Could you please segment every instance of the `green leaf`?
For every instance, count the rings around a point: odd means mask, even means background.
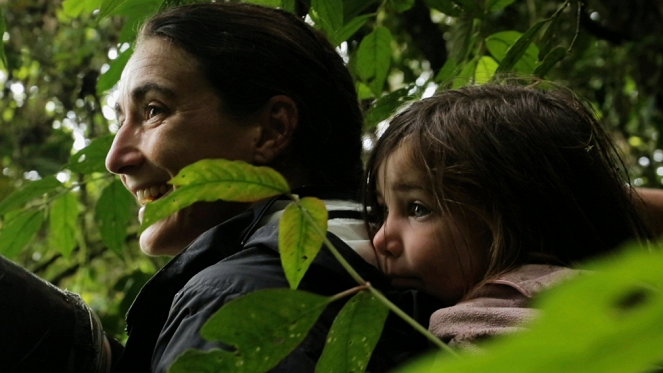
[[[474,34],[474,21],[472,17],[465,13],[464,13],[455,20],[453,27],[452,38],[450,41],[450,49],[449,58],[455,60],[458,64],[463,64],[468,58],[471,47],[476,41]]]
[[[395,111],[409,101],[411,101],[415,97],[408,94],[411,87],[405,87],[392,92],[383,96],[374,103],[367,111],[365,117],[365,130],[372,130],[376,127],[378,123],[387,119],[396,112]]]
[[[75,173],[90,174],[95,172],[106,173],[108,172],[105,166],[105,159],[107,154],[111,147],[115,135],[105,135],[92,140],[89,145],[79,151],[70,157],[67,163],[63,168],[68,169]]]
[[[50,230],[50,244],[60,252],[63,256],[68,258],[71,254],[76,245],[77,219],[79,214],[78,203],[78,199],[74,193],[65,193],[59,197],[52,203],[49,214]]]
[[[29,201],[36,198],[41,197],[45,194],[55,191],[58,188],[62,186],[62,183],[57,180],[55,176],[49,176],[40,180],[34,181],[26,184],[21,188],[15,191],[0,202],[0,216],[3,215],[12,209],[23,205]]]
[[[100,8],[98,16],[100,20],[112,14],[118,8],[129,0],[101,0]]]
[[[391,50],[392,35],[388,28],[381,26],[377,26],[369,35],[365,36],[361,42],[356,55],[356,66],[358,75],[371,89],[375,96],[379,97],[388,74],[391,63]]]
[[[410,9],[414,6],[415,0],[388,0],[388,2],[393,9],[398,13],[401,13],[406,11]]]
[[[64,0],[62,4],[62,8],[65,15],[69,17],[74,18],[78,17],[81,13],[91,13],[95,10],[99,8],[101,0]]]
[[[457,5],[454,1],[450,0],[424,0],[424,3],[429,7],[437,10],[443,13],[448,16],[455,17],[460,16],[463,10],[460,6]]]
[[[441,85],[445,85],[452,81],[457,75],[460,72],[458,68],[458,64],[453,58],[448,58],[438,73],[435,78],[435,82]]]
[[[362,291],[349,300],[337,316],[329,332],[324,350],[316,366],[315,373],[352,372],[365,372],[372,353],[381,335],[383,327],[389,313],[389,309],[369,292]]]
[[[224,350],[216,349],[212,349],[208,351],[203,351],[191,349],[187,349],[182,354],[178,356],[176,360],[166,373],[190,373],[194,372],[199,373],[239,372],[243,371],[236,365],[240,360],[232,353]]]
[[[481,10],[477,2],[477,0],[451,0],[455,3],[461,7],[464,11],[472,13],[479,13],[482,11]]]
[[[201,334],[206,340],[219,341],[236,348],[234,365],[238,368],[232,372],[264,372],[274,367],[296,347],[307,335],[325,308],[333,298],[290,289],[269,289],[256,291],[227,303],[208,320],[201,329]]]
[[[100,76],[96,86],[97,94],[102,95],[107,91],[113,88],[120,79],[122,72],[133,52],[133,48],[130,48],[125,51],[121,53],[116,59],[111,61],[109,69],[105,73]]]
[[[521,59],[526,52],[536,34],[548,21],[544,20],[538,22],[527,30],[508,50],[505,57],[501,60],[498,68],[495,74],[500,74],[510,72],[518,61]],[[534,56],[538,55],[538,49],[534,55]]]
[[[482,56],[479,60],[476,67],[474,79],[476,84],[483,84],[489,82],[494,75],[499,63],[489,56]]]
[[[0,8],[0,61],[5,68],[9,70],[9,66],[7,60],[5,52],[4,44],[4,40],[2,39],[7,28],[2,8]]]
[[[523,34],[516,31],[510,30],[496,33],[489,36],[485,39],[486,46],[496,61],[503,61],[506,57],[509,50],[522,36]],[[538,57],[538,49],[535,44],[530,44],[527,48],[521,59],[514,65],[514,70],[524,74],[530,74],[534,71]]]
[[[282,9],[287,11],[293,13],[296,11],[296,0],[282,0]]]
[[[127,235],[126,230],[132,218],[132,211],[131,206],[135,205],[135,197],[125,188],[120,180],[116,178],[107,186],[102,191],[95,208],[95,219],[98,223],[101,235],[102,241],[107,247],[122,258]]]
[[[330,38],[334,39],[337,32],[339,30],[343,27],[343,4],[342,0],[311,0],[311,8],[309,13],[316,26],[325,32]]]
[[[140,228],[141,232],[150,225],[196,202],[221,200],[241,202],[252,202],[273,196],[290,192],[289,184],[281,174],[268,167],[257,167],[241,161],[231,161],[223,159],[205,159],[185,167],[169,183],[179,187],[167,196],[146,205],[143,222]]]
[[[567,49],[561,46],[558,46],[550,51],[545,57],[541,63],[534,71],[534,75],[538,76],[543,78],[550,70],[553,67],[564,58],[567,54]]]
[[[244,0],[244,2],[246,2],[269,7],[278,8],[282,6],[282,1],[280,0]]]
[[[375,16],[375,14],[365,14],[356,17],[342,27],[335,35],[332,41],[334,46],[338,46],[343,42],[347,40],[359,30],[370,18]]]
[[[299,206],[294,203],[288,205],[283,214],[279,224],[279,248],[282,265],[291,288],[296,289],[310,265],[320,250],[322,246],[327,228],[328,213],[324,202],[314,197],[305,197],[299,201]],[[313,222],[306,218],[305,214],[309,215]]]
[[[453,80],[452,89],[456,89],[467,85],[471,83],[474,77],[477,64],[477,60],[472,60],[465,65],[457,77]]]
[[[22,213],[17,216],[13,219],[5,223],[0,231],[0,254],[12,259],[32,240],[39,230],[43,221],[43,212],[40,210],[35,210]]]
[[[514,2],[516,0],[488,0],[486,7],[489,11],[495,11],[503,9]]]
[[[663,361],[663,333],[661,329],[663,318],[663,245],[659,245],[650,251],[646,248],[632,247],[619,255],[613,255],[587,267],[592,271],[543,294],[537,308],[541,309],[540,318],[532,324],[528,332],[503,337],[486,344],[481,354],[469,354],[460,359],[438,355],[401,368],[399,372],[416,373],[436,371],[443,372],[578,373],[597,373],[610,372],[629,373],[657,371],[656,367]]]

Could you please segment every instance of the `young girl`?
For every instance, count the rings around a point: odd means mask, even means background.
[[[648,240],[650,234],[632,201],[636,195],[628,184],[628,177],[611,141],[590,112],[570,94],[557,90],[547,91],[513,85],[483,85],[447,91],[415,103],[394,118],[374,149],[366,168],[365,209],[379,264],[395,286],[415,288],[436,296],[450,306],[433,313],[429,329],[452,346],[468,346],[484,337],[516,330],[537,311],[527,308],[529,299],[538,292],[576,273],[572,268],[576,263],[613,250],[627,240]]]

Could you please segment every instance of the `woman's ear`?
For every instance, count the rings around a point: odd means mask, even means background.
[[[293,99],[285,95],[278,95],[273,97],[268,101],[260,115],[261,137],[256,146],[254,157],[254,164],[269,164],[286,150],[290,144],[294,133],[298,123],[298,111],[297,106]]]

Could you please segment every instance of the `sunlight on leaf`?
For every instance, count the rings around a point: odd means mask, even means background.
[[[275,366],[302,342],[332,298],[290,289],[269,289],[256,291],[226,304],[209,319],[201,329],[201,336],[211,341],[219,341],[236,348],[234,364],[238,368],[233,372],[265,372]]]
[[[327,341],[321,357],[316,366],[315,373],[350,372],[365,372],[371,355],[382,333],[383,327],[390,310],[368,291],[362,291],[349,300],[337,316],[329,332]]]
[[[299,201],[301,209],[293,202],[285,210],[279,224],[279,248],[282,265],[287,279],[292,289],[296,289],[311,264],[322,247],[324,237],[319,232],[327,232],[328,214],[324,201],[313,197],[305,197]],[[303,214],[308,213],[315,223],[310,222]]]
[[[131,213],[135,211],[130,208],[136,204],[134,196],[125,188],[119,179],[115,179],[113,182],[104,188],[97,202],[95,210],[95,219],[98,223],[103,243],[116,254],[122,258],[124,249],[127,235],[126,229],[132,218]]]
[[[9,211],[26,203],[36,198],[41,197],[45,194],[53,192],[58,188],[62,186],[61,182],[57,180],[55,176],[49,176],[40,180],[34,181],[26,184],[21,188],[12,193],[0,202],[0,215],[3,215]]]
[[[124,4],[127,0],[102,0],[101,3],[99,12],[98,17],[98,19],[102,19],[110,15],[119,7]]]
[[[43,221],[43,213],[40,209],[19,214],[17,217],[5,223],[0,231],[0,254],[12,259],[32,240],[39,230]]]
[[[252,202],[277,195],[291,192],[289,186],[283,176],[271,168],[254,166],[244,162],[221,159],[205,159],[183,168],[169,183],[178,188],[165,197],[146,205],[144,219],[140,228],[141,232],[150,225],[196,202],[205,201],[210,202],[220,200],[243,202]]]
[[[537,307],[542,309],[542,317],[531,325],[530,331],[494,340],[486,344],[484,353],[476,355],[465,355],[461,360],[441,356],[424,359],[398,370],[403,373],[446,372],[576,373],[599,373],[610,372],[631,373],[657,371],[654,367],[663,362],[663,332],[661,328],[663,322],[663,247],[661,245],[649,253],[639,247],[632,247],[623,253],[608,258],[586,267],[594,272],[579,277],[544,294]]]
[[[75,194],[71,193],[66,193],[54,200],[51,206],[49,214],[50,232],[49,230],[51,246],[61,253],[65,258],[69,257],[76,245],[77,220],[79,213],[78,204],[78,200]]]
[[[67,164],[63,168],[68,169],[75,173],[90,174],[95,172],[104,173],[108,172],[105,166],[105,162],[106,156],[111,147],[115,135],[105,135],[92,140],[89,145],[79,151],[70,157]]]
[[[87,13],[92,13],[95,9],[99,8],[100,2],[102,0],[64,0],[62,3],[63,12],[66,16],[74,18],[77,17],[84,12]]]
[[[498,64],[492,57],[488,56],[482,56],[479,60],[476,67],[474,81],[475,79],[476,84],[483,84],[489,82],[494,75],[497,68]]]

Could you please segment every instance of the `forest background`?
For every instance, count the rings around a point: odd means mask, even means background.
[[[137,246],[137,204],[116,177],[106,172],[102,162],[116,128],[113,88],[129,55],[139,22],[164,7],[187,2],[170,0],[0,0],[0,58],[0,161],[0,253],[57,286],[76,292],[98,313],[108,333],[123,340],[124,315],[143,283],[169,259],[146,257]],[[636,186],[663,188],[663,16],[663,0],[548,1],[544,0],[256,0],[250,2],[285,8],[307,18],[328,34],[348,62],[366,113],[365,144],[368,150],[390,114],[405,102],[431,94],[437,89],[487,82],[496,72],[541,77],[568,87],[588,100],[618,143]]]

